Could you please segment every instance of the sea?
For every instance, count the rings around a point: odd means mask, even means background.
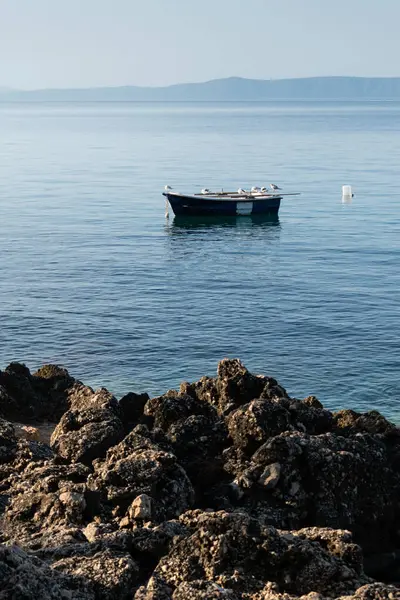
[[[204,375],[215,376],[218,362],[225,357],[239,357],[250,371],[275,377],[294,398],[316,395],[328,409],[376,410],[400,423],[400,102],[289,102],[258,103],[0,103],[0,366],[3,370],[10,361],[22,361],[33,371],[45,363],[63,364],[74,377],[95,388],[105,386],[118,397],[130,391],[158,394]],[[302,195],[283,198],[278,220],[245,218],[182,220],[165,217],[164,185],[192,193],[203,188],[233,190],[272,183]],[[342,201],[342,185],[351,185],[355,197]]]

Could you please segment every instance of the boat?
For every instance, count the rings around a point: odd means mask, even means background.
[[[222,190],[219,192],[213,192],[208,189],[203,189],[200,193],[188,194],[176,192],[169,186],[165,186],[163,194],[166,198],[167,208],[166,217],[168,214],[168,202],[176,216],[227,216],[250,215],[277,215],[279,210],[281,201],[284,196],[292,196],[299,195],[299,193],[282,193],[280,188],[274,184],[270,184],[270,191],[265,187],[252,187],[250,192],[240,188],[235,192],[227,192]]]

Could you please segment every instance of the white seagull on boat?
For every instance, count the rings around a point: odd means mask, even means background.
[[[281,190],[282,189],[275,184],[271,183],[270,186],[271,189],[275,191],[277,190]]]

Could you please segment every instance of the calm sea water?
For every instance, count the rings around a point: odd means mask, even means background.
[[[251,371],[275,376],[296,398],[315,393],[328,408],[378,409],[391,418],[400,419],[400,192],[400,103],[134,104],[0,105],[0,369],[13,360],[24,361],[32,370],[49,361],[65,365],[74,376],[95,387],[103,384],[118,396],[130,390],[159,393],[205,374],[214,375],[218,360],[226,356],[240,357]],[[302,196],[284,199],[277,224],[245,217],[217,222],[166,222],[162,192],[165,183],[183,191],[269,184],[280,183],[285,191],[302,191]],[[352,184],[355,197],[349,205],[341,202],[341,185]]]

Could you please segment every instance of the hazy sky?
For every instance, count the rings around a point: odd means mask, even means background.
[[[83,87],[107,85],[163,85],[180,82],[200,81],[233,75],[259,79],[328,75],[400,76],[400,0],[101,0],[0,0],[0,86],[21,88],[62,87]]]

